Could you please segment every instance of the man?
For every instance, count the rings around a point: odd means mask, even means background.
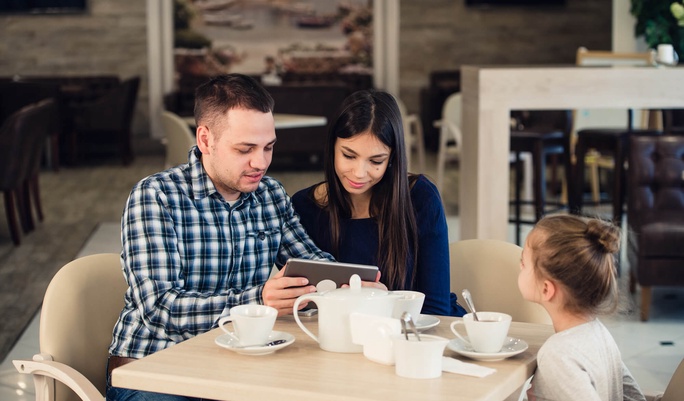
[[[122,266],[129,287],[125,295],[125,305],[114,328],[108,365],[108,400],[132,400],[139,399],[174,400],[182,398],[110,387],[111,369],[158,351],[216,327],[219,319],[228,315],[232,306],[250,303],[262,303],[276,308],[281,316],[290,312],[297,297],[315,291],[305,278],[283,277],[283,270],[269,279],[273,265],[283,266],[290,257],[333,260],[330,255],[319,250],[307,236],[291,206],[290,200],[280,183],[264,175],[271,162],[276,139],[273,114],[273,99],[257,81],[239,73],[214,78],[197,88],[195,104],[197,146],[190,151],[189,162],[145,178],[132,189],[122,216]]]

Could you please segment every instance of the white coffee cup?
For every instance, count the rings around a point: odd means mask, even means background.
[[[275,308],[264,305],[259,305],[249,304],[236,306],[230,309],[230,315],[219,320],[219,326],[225,332],[230,335],[242,346],[248,346],[261,345],[267,343],[270,335],[271,335],[278,312]],[[229,322],[232,322],[234,333],[226,329],[224,325]]]
[[[419,318],[425,298],[425,294],[417,291],[403,290],[397,290],[390,293],[402,296],[395,301],[392,316],[393,318],[400,319],[403,313],[404,312],[408,312],[415,321]]]
[[[507,336],[511,321],[511,316],[503,313],[495,312],[477,312],[479,321],[475,320],[472,313],[464,315],[462,320],[457,320],[451,323],[450,327],[453,333],[476,352],[485,353],[496,353],[500,351]],[[469,339],[464,338],[456,329],[459,324],[464,324]]]
[[[659,44],[657,47],[657,62],[665,64],[675,64],[675,54],[674,50],[673,45],[669,44]]]
[[[442,373],[442,360],[444,350],[449,340],[442,337],[431,335],[420,335],[420,341],[411,333],[408,340],[402,335],[393,337],[393,341],[395,357],[395,373],[399,376],[407,378],[422,379],[428,379],[440,377]]]

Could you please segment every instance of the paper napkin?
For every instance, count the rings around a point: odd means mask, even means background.
[[[449,357],[443,357],[442,366],[442,371],[453,373],[470,376],[478,377],[483,378],[497,371],[495,369],[479,365],[472,363],[467,363],[457,359]]]

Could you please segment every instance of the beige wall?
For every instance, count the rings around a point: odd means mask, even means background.
[[[594,49],[611,49],[611,0],[567,0],[567,5],[559,9],[531,9],[522,7],[485,10],[466,8],[463,0],[402,0],[400,6],[400,93],[410,110],[418,111],[420,88],[427,85],[430,71],[459,68],[463,64],[556,64],[574,62],[575,49],[581,45]],[[116,74],[124,78],[134,75],[142,77],[134,129],[137,135],[146,135],[149,131],[148,110],[146,6],[144,0],[89,0],[90,11],[84,15],[58,16],[0,16],[0,76],[19,74],[70,74]]]

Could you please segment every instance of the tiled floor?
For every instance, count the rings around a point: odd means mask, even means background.
[[[624,361],[644,391],[653,393],[664,389],[677,366],[684,357],[684,289],[654,289],[654,300],[651,313],[651,319],[647,322],[640,322],[634,308],[629,307],[635,299],[624,290],[626,307],[632,311],[616,316],[602,319],[615,338],[622,352]],[[33,384],[29,376],[16,373],[10,360],[29,358],[38,351],[38,316],[36,316],[8,357],[0,365],[0,401],[21,401],[34,399]],[[80,255],[102,252],[119,252],[119,224],[103,224],[97,232],[85,246]],[[284,184],[289,193],[294,189],[302,188],[320,180],[320,174],[312,173],[271,173]],[[450,241],[458,240],[458,218],[453,216],[448,218]],[[449,197],[444,198],[448,213],[455,200]],[[513,242],[513,231],[512,226],[509,232],[509,239]],[[625,286],[627,273],[622,273],[622,281]],[[447,176],[446,186],[452,180],[458,180]],[[527,234],[528,228],[522,233]]]

